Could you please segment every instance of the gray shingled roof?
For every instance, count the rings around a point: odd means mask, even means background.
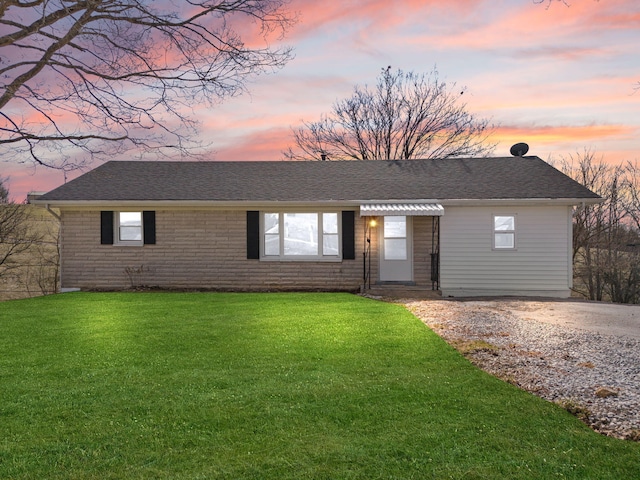
[[[291,202],[393,200],[404,201],[426,199],[599,199],[597,195],[552,167],[537,157],[504,157],[498,158],[447,159],[437,160],[292,162],[286,161],[223,162],[173,162],[116,161],[108,162],[68,183],[45,194],[38,200],[45,201],[286,201]]]

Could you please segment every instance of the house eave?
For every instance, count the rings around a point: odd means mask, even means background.
[[[56,208],[79,208],[84,209],[107,208],[111,209],[126,208],[204,208],[231,209],[269,208],[296,207],[301,208],[316,207],[359,206],[359,202],[355,201],[332,200],[324,201],[271,201],[249,200],[245,201],[203,200],[35,200],[34,204]]]
[[[299,201],[234,200],[230,201],[226,200],[39,200],[33,200],[32,204],[50,208],[94,208],[109,208],[113,209],[124,208],[217,208],[238,209],[261,208],[324,208],[347,207],[359,208],[362,204],[378,203],[395,204],[409,203],[420,204],[440,204],[445,207],[450,206],[474,206],[511,205],[515,206],[536,205],[590,205],[603,202],[603,198],[502,198],[500,199],[371,199]]]
[[[507,198],[503,199],[453,199],[441,200],[440,203],[444,206],[481,206],[504,205],[523,206],[530,205],[543,206],[547,205],[552,206],[564,205],[568,206],[589,205],[600,203],[605,200],[601,198]]]

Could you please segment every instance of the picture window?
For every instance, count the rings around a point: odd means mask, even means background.
[[[263,214],[263,259],[294,259],[303,260],[336,259],[340,258],[339,215],[334,212],[268,212]]]

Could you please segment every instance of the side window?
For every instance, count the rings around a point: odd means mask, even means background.
[[[280,256],[280,228],[279,213],[264,213],[264,252],[265,256]]]
[[[324,256],[335,256],[339,255],[339,242],[338,219],[338,213],[324,213],[322,217],[323,221],[322,220],[323,234],[322,251]]]
[[[105,245],[138,246],[145,245],[151,245],[156,243],[156,211],[139,211],[135,212],[127,211],[100,211],[100,244]]]
[[[135,243],[142,244],[143,237],[142,234],[142,212],[118,212],[116,217],[117,225],[116,232],[117,230],[117,243]]]
[[[493,248],[495,249],[502,250],[515,249],[516,245],[516,219],[515,215],[494,215],[493,220]]]

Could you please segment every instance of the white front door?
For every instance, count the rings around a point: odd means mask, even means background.
[[[380,282],[408,282],[412,281],[412,258],[411,217],[403,216],[384,216],[381,229],[380,268]]]

